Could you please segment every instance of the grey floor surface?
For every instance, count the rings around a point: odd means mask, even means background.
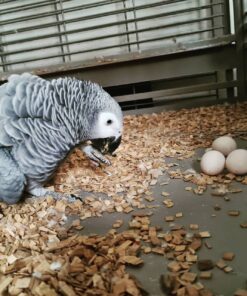
[[[183,217],[179,219],[178,223],[189,229],[189,223],[198,224],[201,231],[206,230],[210,232],[212,237],[208,239],[213,248],[209,250],[204,245],[198,253],[200,259],[211,259],[215,261],[219,260],[224,252],[230,251],[236,254],[235,259],[228,264],[235,270],[231,273],[227,274],[215,267],[213,271],[213,278],[210,280],[200,280],[203,284],[214,292],[214,295],[232,296],[238,288],[247,288],[247,229],[241,228],[239,224],[247,220],[247,185],[242,185],[236,182],[236,187],[243,189],[242,193],[228,194],[230,201],[225,201],[223,197],[211,196],[211,189],[209,189],[202,195],[200,196],[184,190],[186,186],[192,185],[181,180],[173,180],[167,185],[158,185],[150,188],[156,200],[151,204],[160,204],[159,208],[153,209],[154,214],[151,218],[152,224],[162,226],[163,232],[169,229],[169,223],[164,221],[164,217],[179,212],[183,212]],[[167,272],[166,268],[168,261],[162,256],[150,254],[142,256],[145,262],[143,267],[139,268],[128,268],[129,272],[137,277],[147,291],[153,296],[164,295],[160,288],[159,277],[163,274]],[[99,218],[93,218],[83,221],[84,227],[83,234],[104,234],[109,230],[116,219],[122,219],[126,222],[119,230],[120,231],[128,228],[128,222],[132,214],[123,214],[115,213],[113,214],[105,214]],[[177,162],[182,169],[191,168],[198,168],[198,163],[197,159],[202,153],[202,151],[198,151],[194,158],[183,161],[169,160],[173,162]],[[162,190],[170,193],[175,205],[173,208],[167,209],[161,204],[164,199],[161,194]],[[228,210],[240,210],[240,215],[237,217],[232,217],[227,214]],[[247,141],[239,141],[240,148],[247,148]],[[220,206],[222,210],[217,211],[213,208],[216,204]],[[167,179],[168,175],[164,175],[161,179]],[[212,218],[212,214],[217,216]],[[197,271],[196,266],[193,270]]]

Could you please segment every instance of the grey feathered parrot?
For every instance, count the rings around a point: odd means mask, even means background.
[[[121,108],[115,100],[96,83],[68,78],[60,78],[49,81],[27,73],[10,76],[8,82],[0,86],[0,200],[10,204],[18,202],[25,191],[35,196],[42,196],[48,193],[43,186],[53,175],[61,162],[65,159],[71,150],[78,146],[93,161],[98,164],[101,162],[111,164],[102,154],[111,153],[120,145],[123,125],[123,118]]]

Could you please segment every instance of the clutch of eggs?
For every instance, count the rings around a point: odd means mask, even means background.
[[[229,136],[223,136],[218,138],[213,141],[212,146],[213,150],[206,152],[203,156],[201,160],[201,169],[205,174],[210,175],[217,175],[223,171],[226,166],[228,171],[234,174],[238,175],[242,175],[247,174],[247,150],[243,149],[237,149],[237,145],[234,139]]]

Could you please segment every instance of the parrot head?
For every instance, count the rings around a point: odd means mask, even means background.
[[[94,137],[95,138],[91,139],[92,145],[92,146],[103,154],[107,154],[107,153],[111,154],[117,149],[121,142],[122,136],[123,125],[122,122],[122,113],[120,112],[113,112],[107,111],[109,112],[100,112],[98,115],[95,126],[94,127]],[[121,111],[120,107],[119,108]]]
[[[84,127],[84,119],[87,118],[88,124],[87,123],[88,128],[86,132],[87,136],[87,140],[90,140],[94,148],[99,151],[103,154],[111,154],[117,149],[121,142],[122,133],[123,129],[123,114],[120,106],[116,100],[99,85],[95,83],[88,81],[84,81],[80,83],[81,89],[82,98],[81,100],[82,104],[82,108],[86,110],[86,116],[81,117],[82,119],[81,126]]]

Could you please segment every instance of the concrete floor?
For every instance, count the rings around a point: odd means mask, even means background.
[[[213,271],[213,278],[210,280],[199,280],[216,295],[233,296],[235,291],[239,288],[247,288],[247,229],[240,228],[240,223],[247,221],[247,186],[236,184],[236,187],[243,189],[242,193],[228,194],[230,201],[226,201],[221,197],[212,196],[209,189],[202,195],[197,195],[185,190],[186,186],[194,186],[181,180],[170,180],[170,184],[161,186],[160,185],[154,186],[150,189],[156,199],[152,204],[160,204],[159,208],[153,209],[154,214],[151,218],[152,224],[162,226],[164,232],[169,229],[169,224],[163,220],[166,215],[172,215],[178,212],[183,212],[183,217],[179,219],[179,223],[189,230],[189,223],[198,224],[200,231],[207,230],[211,233],[212,237],[207,239],[213,247],[210,251],[204,245],[198,253],[200,259],[211,259],[216,262],[221,258],[224,252],[228,251],[236,253],[235,259],[228,264],[234,269],[234,272],[227,274],[215,267]],[[158,255],[150,254],[148,255],[143,255],[144,262],[144,266],[140,268],[129,268],[129,272],[137,277],[147,291],[153,296],[164,295],[160,288],[159,277],[163,274],[167,272],[166,266],[168,262],[164,257]],[[100,218],[94,218],[88,219],[83,222],[84,227],[83,234],[95,233],[100,234],[104,234],[109,230],[116,219],[123,219],[125,222],[119,231],[127,229],[131,214],[123,214],[115,213],[113,214],[106,214]],[[197,159],[202,153],[202,151],[197,151],[197,155],[192,159],[182,161],[170,160],[173,162],[177,162],[182,169],[191,168],[198,168],[198,163]],[[164,199],[161,194],[162,190],[170,193],[175,205],[173,208],[167,209],[161,204]],[[228,210],[241,210],[239,217],[232,217],[227,214]],[[247,148],[247,141],[239,141],[239,148]],[[216,211],[213,207],[217,204],[221,207],[221,211]],[[167,179],[168,175],[163,175],[160,180]],[[210,216],[213,214],[217,215],[214,217]],[[194,268],[195,272],[198,269]]]

